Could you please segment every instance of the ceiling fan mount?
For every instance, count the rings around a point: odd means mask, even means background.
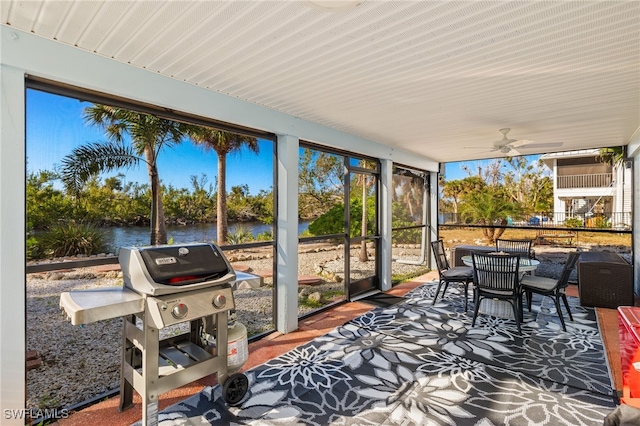
[[[507,135],[511,129],[509,128],[503,128],[498,131],[503,134],[503,138],[499,141],[496,141],[494,145],[494,150],[499,151],[503,153],[509,153],[513,148],[511,144],[519,140],[513,139],[509,139]]]
[[[539,143],[529,140],[509,139],[508,134],[511,129],[509,128],[503,128],[498,130],[503,135],[502,139],[493,143],[493,146],[489,147],[489,152],[499,152],[503,154],[522,155],[517,151],[520,149],[530,149],[551,148],[563,146],[563,142]],[[476,147],[465,147],[476,149],[479,147],[475,146]]]

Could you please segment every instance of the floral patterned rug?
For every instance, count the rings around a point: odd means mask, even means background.
[[[238,407],[230,407],[222,401],[220,386],[207,388],[198,394],[168,408],[159,414],[160,425],[236,424],[241,425],[478,425],[602,425],[604,417],[615,408],[615,400],[602,342],[593,308],[580,307],[577,298],[569,298],[574,321],[567,321],[567,332],[562,331],[552,300],[548,298],[534,298],[532,313],[525,310],[522,334],[518,334],[514,320],[479,315],[475,328],[471,326],[473,303],[466,314],[461,293],[451,287],[445,298],[431,305],[437,283],[427,283],[406,295],[406,301],[389,307],[378,307],[323,336],[248,371],[249,391]]]

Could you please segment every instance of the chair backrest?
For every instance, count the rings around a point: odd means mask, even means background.
[[[569,279],[572,272],[576,267],[577,263],[581,253],[576,251],[569,253],[568,258],[565,264],[557,284],[557,288],[567,288]]]
[[[472,256],[474,276],[474,284],[481,290],[489,290],[516,293],[518,289],[518,285],[520,278],[519,273],[520,255],[498,255],[485,253],[473,252]]]
[[[530,257],[531,253],[532,240],[521,239],[517,240],[496,239],[496,251],[501,252],[506,252],[510,254],[524,254],[528,257]]]
[[[432,251],[436,261],[436,265],[439,272],[445,271],[450,268],[446,255],[443,240],[440,239],[435,241],[431,242]]]

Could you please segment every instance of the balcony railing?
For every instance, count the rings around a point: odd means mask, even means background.
[[[598,174],[575,175],[557,176],[557,188],[561,189],[584,188],[596,188],[609,187],[613,181],[613,173],[600,173]]]

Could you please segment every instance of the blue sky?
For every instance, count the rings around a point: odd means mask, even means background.
[[[103,130],[85,124],[82,118],[83,109],[92,104],[70,98],[30,89],[27,93],[27,172],[37,172],[41,170],[55,170],[63,158],[70,153],[74,147],[90,142],[105,141]],[[162,152],[158,162],[160,176],[164,184],[170,184],[177,188],[191,188],[191,175],[200,176],[206,174],[208,183],[215,184],[217,173],[217,158],[215,152],[207,151],[188,142]],[[246,150],[229,156],[227,162],[227,192],[232,186],[248,184],[250,194],[256,195],[262,190],[269,190],[273,182],[272,143],[262,141],[260,156]],[[479,166],[483,167],[493,160],[480,160],[467,162],[447,163],[445,169],[445,180],[463,179],[469,175],[460,167],[465,163],[474,171]],[[114,176],[123,173],[127,182],[136,181],[140,183],[149,183],[145,165],[141,163],[137,168],[109,172],[106,176]],[[528,156],[529,161],[536,161],[539,156]]]
[[[486,160],[476,160],[472,161],[448,163],[445,165],[444,176],[445,180],[448,181],[463,179],[469,176],[467,172],[463,170],[462,166],[467,166],[471,172],[477,175],[478,167],[485,167],[496,159],[488,159]],[[529,164],[536,163],[541,155],[530,155],[525,157]],[[510,166],[506,168],[503,167],[503,171],[512,170]],[[550,173],[550,169],[545,168],[545,173]]]
[[[102,130],[85,124],[82,118],[83,109],[92,104],[75,99],[28,89],[27,96],[27,172],[36,172],[42,170],[54,170],[56,165],[60,165],[63,158],[70,153],[74,147],[90,142],[107,140]],[[185,143],[165,151],[159,156],[158,164],[160,176],[164,184],[170,184],[177,188],[191,188],[190,175],[199,176],[203,173],[207,175],[208,183],[215,184],[217,173],[217,157],[215,152],[205,151],[189,142]],[[260,156],[248,151],[227,156],[227,192],[232,186],[247,184],[252,195],[258,194],[260,190],[269,190],[273,182],[273,167],[272,142],[261,143]],[[141,163],[138,167],[110,172],[106,176],[114,176],[121,173],[126,175],[126,181],[136,181],[142,183],[149,183],[145,164]]]

